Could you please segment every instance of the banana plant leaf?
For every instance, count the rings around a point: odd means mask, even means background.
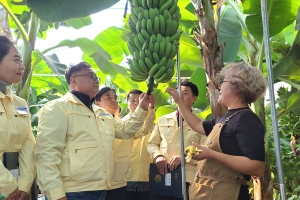
[[[83,17],[88,16],[94,13],[99,12],[110,7],[120,1],[118,0],[87,0],[89,1],[78,0],[27,0],[27,4],[32,11],[41,19],[51,23],[58,22],[73,18],[79,18]]]
[[[275,79],[276,79],[280,77],[280,76],[289,77],[289,79],[294,80],[299,80],[300,72],[299,74],[300,64],[300,53],[299,55],[300,49],[300,32],[298,32],[295,38],[294,42],[291,47],[287,54],[278,62],[275,65],[273,69],[274,80]]]
[[[298,9],[300,5],[300,0],[284,0],[286,1],[278,0],[268,0],[267,2],[268,12],[269,30],[270,38],[277,34],[281,32],[283,29],[294,21],[298,13]],[[247,15],[246,20],[246,24],[249,31],[254,37],[258,42],[261,42],[263,38],[262,16],[261,13],[261,5],[260,1],[256,0],[249,0],[243,2],[243,6],[244,12]]]

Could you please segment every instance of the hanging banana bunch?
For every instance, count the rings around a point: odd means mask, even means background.
[[[154,79],[156,84],[169,82],[174,74],[174,67],[176,63],[174,59],[177,53],[181,32],[178,31],[179,23],[181,17],[180,10],[177,4],[178,0],[129,0],[131,7],[131,14],[128,23],[130,32],[127,36],[127,44],[130,52],[133,57],[133,60],[129,59],[128,61],[131,72],[131,78],[133,81],[140,82],[144,81],[148,78],[148,90],[153,91]]]

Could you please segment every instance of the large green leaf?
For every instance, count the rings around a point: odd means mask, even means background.
[[[281,76],[290,76],[290,79],[294,79],[299,80],[300,60],[300,53],[299,55],[300,49],[300,32],[298,32],[295,38],[294,42],[291,47],[287,54],[278,62],[275,65],[273,69],[274,80]],[[293,76],[294,74],[294,78]],[[295,76],[296,74],[296,78]]]
[[[130,53],[129,52],[127,45],[127,44],[121,37],[123,33],[123,30],[117,27],[113,26],[108,28],[96,36],[94,40],[96,42],[107,52],[109,53],[112,59],[119,57],[123,57],[126,53]]]
[[[203,68],[203,63],[201,57],[200,50],[197,46],[195,42],[189,35],[184,32],[183,32],[180,39],[180,64],[185,64],[197,67],[199,67]]]
[[[66,20],[65,23],[72,27],[76,29],[79,29],[85,26],[93,24],[92,23],[92,21],[90,16],[85,16],[87,17],[78,18],[74,18]]]
[[[66,20],[72,18],[79,18],[84,17],[108,8],[118,2],[120,0],[86,0],[88,1],[80,0],[27,0],[27,4],[30,8],[39,18],[44,20],[48,22],[57,22]]]
[[[59,47],[67,46],[71,48],[74,47],[79,47],[83,52],[85,54],[93,58],[96,63],[103,73],[104,73],[111,76],[112,77],[129,77],[129,75],[127,71],[127,69],[112,62],[110,56],[97,42],[90,40],[86,38],[80,38],[73,41],[69,40],[65,40],[61,42],[57,45],[46,50],[44,51],[48,51]]]
[[[193,107],[203,110],[204,110],[209,106],[209,102],[207,98],[207,91],[206,84],[207,82],[206,77],[206,73],[204,69],[202,68],[196,68],[196,69],[191,77],[190,81],[197,85],[197,86],[199,93],[197,101],[195,102]]]
[[[269,28],[270,38],[280,32],[284,28],[289,25],[295,20],[300,4],[300,0],[284,0],[286,1],[278,0],[268,0],[267,3],[268,10]],[[255,0],[248,0],[243,2],[244,14],[247,14],[246,20],[246,24],[249,31],[260,43],[263,37],[263,31],[261,11],[261,1]]]
[[[242,34],[242,28],[240,23],[235,13],[232,8],[228,6],[224,6],[220,16],[219,31],[218,41],[220,45],[221,45],[224,41],[226,45],[223,54],[223,61],[226,62],[230,62],[235,61],[240,46]]]

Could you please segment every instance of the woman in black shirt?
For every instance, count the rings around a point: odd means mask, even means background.
[[[265,152],[264,147],[264,127],[258,117],[250,110],[249,105],[254,102],[263,95],[266,89],[266,80],[260,71],[256,68],[247,66],[243,63],[231,63],[222,69],[220,74],[221,80],[218,103],[228,107],[228,112],[224,115],[208,121],[202,121],[198,118],[191,115],[189,110],[185,107],[176,90],[168,87],[167,91],[174,99],[187,123],[196,131],[202,134],[206,134],[208,138],[203,146],[195,143],[192,144],[202,150],[200,154],[192,157],[202,162],[199,162],[195,179],[195,184],[189,191],[191,199],[201,198],[202,199],[216,199],[216,196],[208,198],[208,196],[218,195],[218,189],[223,190],[222,193],[231,195],[230,200],[238,199],[239,200],[250,200],[247,183],[246,182],[250,180],[250,176],[262,176],[264,171]],[[202,185],[209,185],[211,192],[201,189]],[[210,185],[217,182],[222,186],[216,185]],[[223,196],[222,199],[230,199]],[[230,190],[235,187],[238,189]],[[224,169],[224,173],[220,172]],[[220,184],[228,184],[226,186]]]

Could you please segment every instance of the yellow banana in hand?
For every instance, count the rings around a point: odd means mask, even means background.
[[[185,150],[186,155],[185,159],[187,163],[191,160],[193,155],[198,155],[201,151],[202,153],[202,150],[197,148],[196,146],[188,146]]]

